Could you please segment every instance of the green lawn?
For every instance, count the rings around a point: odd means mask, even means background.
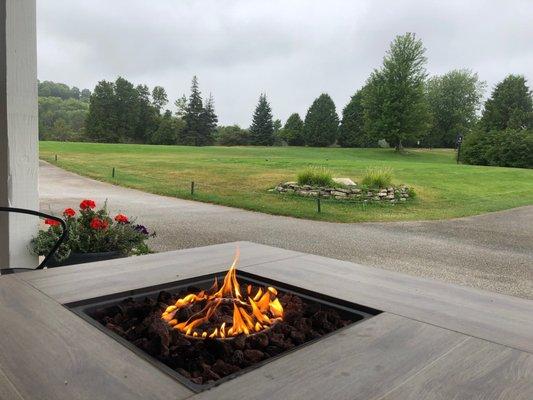
[[[190,199],[190,181],[195,180],[196,192],[194,198],[198,200],[269,213],[321,220],[348,222],[439,219],[466,216],[533,204],[533,170],[493,167],[456,165],[453,150],[412,150],[403,156],[388,149],[359,149],[280,147],[194,147],[48,142],[40,142],[40,158],[55,163],[54,156],[58,156],[57,166],[95,179],[159,194]],[[366,206],[336,202],[332,200],[323,201],[321,214],[316,213],[316,202],[311,199],[280,195],[266,191],[282,181],[295,180],[296,173],[310,164],[323,165],[334,171],[336,177],[350,177],[358,182],[367,166],[389,166],[393,168],[395,183],[403,183],[415,188],[418,195],[415,200],[406,204],[378,204]],[[111,178],[112,167],[116,167],[116,177]]]

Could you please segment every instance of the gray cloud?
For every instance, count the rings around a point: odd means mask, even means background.
[[[172,100],[188,92],[192,75],[198,75],[203,93],[213,93],[221,123],[248,126],[259,94],[266,91],[276,117],[284,120],[293,112],[300,112],[303,117],[307,108],[320,93],[327,92],[334,98],[339,113],[354,92],[363,85],[373,68],[378,67],[393,36],[414,31],[424,41],[429,61],[427,66],[429,74],[440,74],[455,68],[470,68],[488,83],[488,91],[508,73],[524,74],[530,81],[533,77],[533,25],[529,22],[533,11],[533,1],[442,1],[370,0],[366,1],[258,0],[39,0],[38,5],[38,44],[39,78],[52,80],[92,89],[98,80],[123,76],[135,83],[165,86]]]

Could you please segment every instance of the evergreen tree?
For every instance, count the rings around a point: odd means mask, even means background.
[[[139,102],[138,93],[132,83],[121,77],[119,77],[115,82],[114,88],[115,90],[115,118],[116,122],[115,131],[119,139],[118,141],[124,143],[135,141],[136,135],[136,131],[139,119]]]
[[[204,110],[200,91],[199,88],[197,76],[194,76],[192,81],[191,92],[188,103],[186,113],[184,118],[186,125],[181,138],[181,143],[187,145],[193,145],[198,146],[202,145],[205,140],[204,135],[205,133],[203,115]]]
[[[138,114],[137,125],[136,127],[134,141],[138,143],[148,143],[154,131],[157,129],[158,125],[157,117],[159,116],[159,111],[152,103],[150,97],[150,91],[147,85],[138,85],[136,89],[138,97]]]
[[[522,76],[516,75],[509,75],[501,82],[497,84],[490,98],[486,101],[481,120],[481,126],[486,131],[494,130],[517,129],[533,129],[533,111],[532,94],[526,83],[526,79]]]
[[[215,112],[214,105],[214,100],[211,93],[205,104],[202,114],[202,126],[200,138],[200,145],[209,145],[213,144],[214,140],[214,136],[218,122],[218,118]]]
[[[274,134],[279,131],[282,127],[282,123],[280,119],[277,119],[273,121],[273,126]]]
[[[274,128],[271,109],[265,94],[261,94],[259,100],[258,104],[254,112],[250,133],[251,144],[254,145],[271,146],[274,142]]]
[[[369,79],[363,100],[365,125],[365,129],[377,139],[385,139],[398,150],[402,150],[404,142],[416,140],[426,133],[430,119],[424,85],[426,77],[425,64],[426,64],[425,49],[421,41],[412,32],[396,37],[384,58],[382,69],[374,71]]]
[[[324,93],[319,96],[313,103],[307,112],[304,124],[304,135],[307,145],[315,147],[323,147],[331,145],[336,141],[339,122],[334,103],[330,96]]]
[[[160,113],[162,108],[168,103],[168,99],[167,94],[164,88],[160,86],[155,86],[152,91],[152,105],[157,109],[158,113]]]
[[[427,97],[432,117],[431,129],[428,134],[423,140],[423,144],[430,147],[455,147],[457,134],[467,134],[477,121],[477,114],[483,94],[484,82],[480,82],[477,75],[468,70],[453,70],[441,76],[430,78],[426,85]]]
[[[372,136],[367,134],[364,128],[364,109],[363,104],[364,88],[359,90],[352,96],[350,101],[343,110],[341,123],[339,129],[338,143],[343,147],[377,147],[377,140]]]
[[[284,138],[287,142],[288,145],[295,146],[301,146],[305,145],[304,135],[303,132],[304,128],[304,124],[301,118],[298,113],[294,113],[289,116],[286,122],[283,129],[284,133]]]
[[[89,139],[98,142],[118,142],[119,140],[116,129],[116,114],[115,109],[116,103],[113,83],[108,81],[102,80],[96,86],[90,98],[89,105],[89,109],[86,120],[86,134]]]

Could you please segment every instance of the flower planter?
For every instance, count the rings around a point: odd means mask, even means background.
[[[47,264],[47,267],[52,268],[70,265],[80,264],[119,258],[125,257],[121,252],[117,251],[112,251],[108,252],[88,253],[71,253],[69,257],[64,260],[59,262],[52,258]]]
[[[96,204],[93,200],[87,199],[80,202],[79,211],[67,207],[63,212],[65,233],[58,218],[48,218],[43,222],[49,227],[39,230],[37,237],[33,238],[31,244],[31,249],[34,254],[42,255],[49,254],[52,250],[52,246],[61,235],[67,236],[65,240],[57,250],[56,254],[66,255],[70,253],[69,257],[59,262],[53,257],[46,261],[46,266],[52,268],[64,266],[94,262],[124,257],[129,254],[137,255],[151,253],[145,241],[156,234],[148,232],[147,228],[130,220],[126,215],[120,213],[111,218],[105,204],[100,209],[96,209]],[[121,251],[109,251],[112,249],[120,249]]]

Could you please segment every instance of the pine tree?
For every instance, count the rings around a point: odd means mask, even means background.
[[[213,144],[214,140],[214,136],[218,122],[218,118],[215,112],[214,105],[214,100],[211,93],[205,104],[202,114],[202,126],[200,138],[200,145],[209,145]]]
[[[366,134],[364,128],[364,124],[363,91],[365,89],[360,89],[352,96],[350,101],[343,110],[341,123],[339,129],[338,144],[343,147],[375,147],[377,144],[377,140]]]
[[[377,139],[385,139],[399,151],[403,149],[403,143],[407,141],[413,141],[425,134],[429,126],[430,117],[425,92],[425,80],[427,75],[425,69],[426,60],[424,47],[421,41],[413,33],[406,33],[405,35],[397,36],[391,45],[389,50],[384,58],[382,69],[374,71],[369,79],[363,100],[365,125],[365,129]]]
[[[274,128],[271,109],[265,94],[261,94],[259,100],[258,104],[254,112],[252,123],[250,130],[251,144],[254,145],[270,146],[274,144]]]
[[[135,141],[136,136],[136,132],[139,116],[139,102],[138,93],[132,83],[121,77],[118,77],[114,84],[115,94],[115,113],[116,124],[115,131],[119,142],[125,143]]]
[[[301,146],[305,145],[305,141],[303,132],[304,124],[301,118],[298,113],[294,113],[289,116],[286,122],[283,129],[285,134],[285,138],[288,144],[292,146]]]
[[[335,104],[329,95],[324,93],[319,96],[313,103],[307,112],[304,124],[304,135],[307,145],[315,147],[323,147],[331,145],[335,142],[337,135],[338,127],[339,123],[338,116],[335,109]]]
[[[152,103],[150,97],[150,91],[147,85],[138,85],[136,89],[138,96],[138,117],[135,135],[135,141],[138,143],[148,143],[153,133],[158,128],[158,123],[157,119],[159,115],[159,111]]]
[[[501,82],[497,84],[490,98],[486,101],[481,120],[481,125],[485,131],[495,130],[516,129],[533,129],[533,109],[532,94],[526,83],[526,79],[522,76],[516,75],[509,75]]]
[[[191,92],[188,103],[186,113],[184,117],[186,124],[186,126],[183,132],[181,139],[182,144],[199,146],[203,143],[202,135],[205,129],[202,132],[203,124],[203,120],[202,115],[204,111],[202,100],[197,77],[195,75],[192,80]]]
[[[96,86],[89,100],[89,109],[86,120],[86,134],[89,139],[96,142],[118,142],[119,139],[116,130],[116,114],[115,109],[116,103],[113,83],[108,81],[102,80]]]

